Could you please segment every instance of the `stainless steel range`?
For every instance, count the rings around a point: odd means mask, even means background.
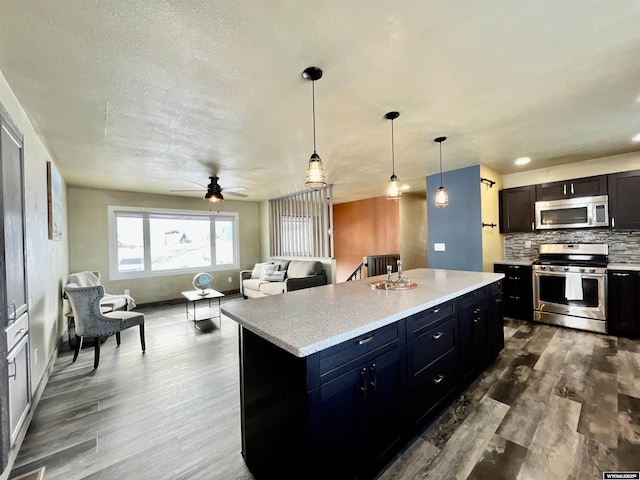
[[[606,291],[607,281],[606,268],[608,260],[608,244],[542,244],[540,248],[539,259],[533,264],[534,296],[534,321],[602,333],[608,333],[606,317]]]

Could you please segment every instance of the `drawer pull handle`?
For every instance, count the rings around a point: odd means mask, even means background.
[[[480,313],[482,308],[481,307],[477,307],[474,311],[475,315],[476,314]]]
[[[623,277],[627,277],[630,275],[627,273],[619,273],[615,272],[613,273],[612,274],[612,275],[617,276]]]
[[[432,313],[436,314],[442,309],[438,308],[436,308],[432,310]]]
[[[440,383],[444,380],[445,376],[445,375],[440,374],[439,376],[433,379],[433,381],[435,384],[439,384]]]
[[[373,335],[372,335],[368,337],[360,340],[358,341],[358,345],[362,345],[368,343],[373,340],[375,336]]]
[[[15,338],[16,338],[22,335],[22,333],[26,331],[24,328],[20,328],[16,333],[14,337]]]
[[[440,338],[444,335],[444,332],[438,332],[431,337],[436,340]]]

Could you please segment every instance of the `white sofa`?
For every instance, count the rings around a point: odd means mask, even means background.
[[[308,260],[292,260],[274,259],[260,265],[268,264],[277,266],[275,272],[284,272],[284,278],[281,280],[269,280],[269,277],[262,274],[256,275],[256,267],[252,270],[242,270],[240,273],[240,293],[246,298],[254,298],[275,295],[296,290],[328,284],[327,276],[322,263],[320,261]]]

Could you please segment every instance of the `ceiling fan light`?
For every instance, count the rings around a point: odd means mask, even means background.
[[[315,189],[321,188],[326,185],[324,169],[322,161],[318,154],[314,152],[311,156],[308,163],[306,175],[306,180],[305,185],[310,188]]]
[[[402,197],[402,192],[396,175],[392,175],[388,181],[386,197],[387,201],[395,202],[399,201]]]
[[[222,193],[210,190],[203,196],[205,200],[212,203],[216,203],[224,201],[224,197],[223,197]]]
[[[448,204],[448,195],[444,187],[441,185],[438,190],[435,197],[435,203],[436,207],[441,208],[445,208]]]

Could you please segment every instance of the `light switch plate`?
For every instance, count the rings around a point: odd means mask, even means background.
[[[524,243],[524,247],[527,248],[531,248],[532,244],[533,243],[529,240],[526,240]]]
[[[445,243],[434,243],[434,251],[445,251]]]

